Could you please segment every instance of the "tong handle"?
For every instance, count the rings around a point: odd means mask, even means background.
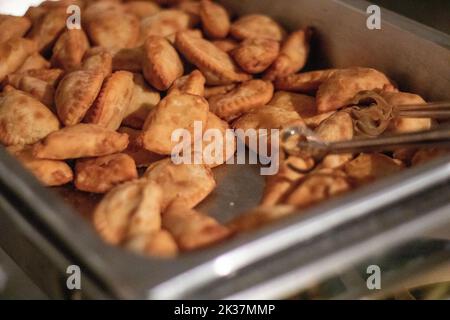
[[[432,130],[423,132],[407,133],[383,137],[358,139],[347,141],[329,143],[327,152],[332,153],[348,153],[371,152],[393,151],[398,148],[412,148],[444,146],[450,146],[450,127],[447,126]]]
[[[445,119],[450,119],[450,102],[446,101],[447,102],[437,102],[420,105],[403,105],[395,106],[394,111],[395,115],[401,117],[422,118]]]

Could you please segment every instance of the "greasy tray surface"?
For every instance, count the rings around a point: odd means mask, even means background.
[[[231,8],[241,13],[259,11],[273,16],[290,28],[305,24],[314,26],[319,32],[319,36],[313,57],[327,57],[313,66],[345,66],[356,65],[376,67],[385,72],[402,85],[402,89],[417,92],[430,100],[450,99],[450,94],[447,89],[450,85],[450,70],[447,62],[450,61],[450,51],[433,43],[431,39],[449,45],[448,38],[438,33],[429,32],[421,26],[415,25],[384,12],[383,29],[379,31],[369,31],[365,26],[366,16],[361,11],[338,2],[322,1],[295,1],[278,1],[276,7],[272,1],[236,1],[221,1]],[[181,257],[175,262],[144,259],[124,252],[120,249],[105,247],[93,233],[87,229],[85,224],[75,217],[49,195],[35,184],[33,188],[34,195],[29,194],[28,200],[36,207],[36,213],[50,227],[48,231],[57,236],[80,263],[89,267],[108,287],[114,295],[122,297],[143,296],[147,289],[171,277],[200,263],[247,242],[269,234],[280,226],[274,226],[257,233],[240,237],[229,243],[200,252]],[[227,221],[235,214],[255,205],[261,196],[262,179],[258,174],[256,167],[249,169],[245,166],[228,166],[216,169],[220,187],[201,207],[222,221]],[[401,25],[405,25],[412,30],[408,33],[391,24],[395,20]],[[350,2],[364,8],[365,2],[349,1]],[[303,216],[290,220],[291,223],[302,220]],[[426,33],[428,41],[417,36]],[[30,179],[28,175],[18,172],[26,180]],[[23,191],[28,188],[23,184],[19,189]],[[43,195],[43,201],[36,200]],[[71,200],[79,198],[70,196]],[[80,233],[87,236],[80,237]]]

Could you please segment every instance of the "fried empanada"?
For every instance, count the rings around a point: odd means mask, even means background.
[[[209,111],[203,143],[203,153],[202,157],[205,164],[212,168],[222,165],[236,153],[236,139],[235,134],[229,131],[230,127],[228,123],[222,120],[213,113]],[[209,129],[215,130],[215,132],[208,132]],[[220,136],[215,135],[220,132]]]
[[[386,176],[391,175],[400,171],[403,170],[404,167],[401,161],[395,160],[383,154],[376,153],[366,154],[363,153],[353,160],[345,164],[343,168],[347,175],[351,178],[356,181],[357,184],[364,184]]]
[[[287,196],[286,201],[287,204],[293,205],[299,208],[305,208],[322,201],[341,194],[351,190],[351,185],[349,182],[347,177],[341,171],[333,171],[329,173],[314,172],[309,174],[298,182],[298,186]]]
[[[202,24],[203,29],[205,33],[208,37],[217,39],[224,38],[228,35],[230,28],[230,19],[226,10],[220,5],[213,2],[209,0],[200,0],[200,16]]]
[[[182,53],[184,57],[199,68],[199,69],[207,79],[207,84],[216,85],[229,84],[233,82],[241,82],[249,79],[251,77],[244,73],[240,72],[228,54],[217,47],[213,43],[201,38],[192,36],[189,32],[179,32],[176,36],[176,48]]]
[[[193,208],[209,195],[214,189],[216,185],[211,169],[208,166],[199,164],[184,164],[176,165],[169,159],[165,159],[152,164],[145,173],[146,178],[157,183],[163,189],[163,198],[162,205],[163,211],[170,204],[176,205],[188,209]]]
[[[274,80],[277,78],[287,76],[295,73],[301,70],[306,64],[309,55],[310,47],[310,40],[312,32],[311,28],[307,28],[291,33],[281,47],[280,54],[267,71],[265,75],[265,79]]]
[[[55,44],[53,48],[53,53],[51,61],[53,66],[67,70],[72,70],[80,66],[82,60],[84,55],[89,47],[89,42],[86,35],[83,30],[79,29],[72,29],[64,32],[58,39]]]
[[[286,195],[299,180],[306,175],[297,170],[309,171],[314,167],[315,163],[312,158],[307,158],[305,159],[291,156],[281,162],[278,173],[274,175],[266,177],[266,184],[265,184],[263,196],[260,203],[263,206],[271,207],[277,205],[284,199]],[[294,168],[298,169],[294,170]]]
[[[161,191],[157,185],[144,179],[123,183],[108,192],[98,205],[93,214],[93,222],[94,226],[104,240],[109,243],[117,245],[126,240],[128,236],[133,237],[138,230],[146,230],[145,235],[149,232],[157,231],[161,229],[160,204]]]
[[[321,84],[317,92],[316,98],[318,111],[322,113],[329,111],[336,110],[349,104],[351,100],[359,91],[368,90],[381,89],[386,85],[391,85],[390,80],[382,73],[374,69],[368,68],[354,67],[356,68],[343,69],[335,71],[326,81]]]
[[[73,159],[89,157],[98,157],[121,152],[126,149],[128,142],[128,135],[119,133],[109,129],[93,124],[86,124],[80,123],[51,133],[41,141],[33,146],[33,155],[41,159],[52,159],[56,160]]]
[[[315,130],[317,137],[322,140],[328,142],[334,142],[339,141],[350,140],[353,138],[354,134],[353,122],[351,117],[348,113],[343,111],[340,111],[335,113],[328,118],[321,122],[319,126]]]
[[[160,101],[160,94],[152,88],[148,86],[141,74],[134,74],[133,76],[134,88],[132,97],[127,109],[124,114],[124,118],[121,124],[137,129],[142,129],[143,125],[151,110],[153,110]]]
[[[263,38],[249,38],[241,42],[236,48],[231,51],[231,54],[239,66],[245,71],[253,74],[260,73],[267,69],[277,58],[279,53],[280,47],[279,42],[275,40]]]
[[[123,5],[126,12],[134,15],[141,19],[151,16],[161,11],[161,9],[157,4],[150,1],[129,1],[123,4]]]
[[[33,156],[31,148],[28,146],[24,147],[22,146],[13,146],[6,149],[18,160],[45,186],[58,186],[66,184],[73,180],[73,174],[71,168],[63,161],[52,160],[38,159]]]
[[[35,42],[27,39],[21,38],[15,38],[0,44],[0,82],[3,81],[6,76],[14,72],[20,68],[20,67],[32,53],[36,51],[36,46]]]
[[[94,102],[101,89],[103,78],[103,74],[100,72],[79,70],[69,73],[61,80],[56,91],[55,98],[56,109],[59,119],[67,126],[74,125],[80,122],[84,117],[86,113]]]
[[[237,85],[235,84],[231,84],[227,85],[215,86],[205,87],[205,90],[204,97],[208,99],[213,96],[226,94],[236,88]]]
[[[307,126],[314,129],[324,120],[330,117],[335,111],[331,111],[326,113],[318,113],[315,98],[307,95],[283,91],[276,91],[272,99],[268,104],[280,108],[282,108],[288,111],[294,111],[298,113],[304,121]]]
[[[81,159],[77,160],[75,168],[75,179],[74,183],[77,189],[83,191],[95,193],[103,193],[107,192],[117,185],[130,180],[138,178],[138,175],[135,162],[131,157],[122,153],[95,158]]]
[[[120,71],[120,70],[138,73],[142,72],[144,56],[144,51],[142,47],[137,47],[135,48],[124,48],[114,53],[112,60],[112,67],[113,71]]]
[[[5,92],[0,97],[0,142],[7,146],[11,145],[30,144],[34,143],[51,133],[59,129],[59,122],[56,116],[44,105],[36,99],[21,91],[13,89]]]
[[[24,75],[26,75],[45,81],[52,86],[56,88],[62,78],[64,74],[64,71],[60,69],[34,69],[23,72]]]
[[[37,45],[38,51],[45,52],[50,49],[59,36],[63,31],[66,26],[66,22],[68,15],[66,12],[66,7],[57,7],[46,11],[43,15],[39,17],[32,27],[27,37],[34,41]]]
[[[105,78],[111,75],[112,71],[113,56],[109,51],[104,48],[100,47],[96,47],[89,50],[88,51],[85,56],[82,65],[82,69],[97,72],[101,72],[104,78]]]
[[[257,14],[250,14],[241,17],[232,24],[231,27],[230,32],[232,36],[239,40],[243,40],[249,38],[263,38],[272,39],[277,41],[281,41],[285,37],[286,33],[280,25],[271,18],[265,15]]]
[[[239,42],[236,41],[236,40],[229,38],[225,39],[224,39],[212,41],[213,44],[223,51],[227,53],[231,52],[233,50],[239,46]]]
[[[113,1],[105,0],[107,1],[91,1],[88,3],[84,11],[83,9],[82,15],[83,25],[86,25],[93,20],[98,19],[101,14],[107,12],[114,12],[118,14],[125,13],[125,7],[118,1],[111,0]]]
[[[172,205],[162,216],[162,223],[164,228],[170,232],[175,239],[180,249],[186,251],[198,249],[211,245],[225,239],[231,235],[230,230],[226,227],[220,224],[213,218],[194,210],[190,210],[184,207]]]
[[[45,105],[51,109],[53,109],[55,89],[52,85],[43,80],[29,76],[20,74],[12,74],[7,77],[7,83],[15,88],[19,90],[27,93],[31,95]]]
[[[48,69],[50,66],[50,62],[45,59],[42,55],[37,52],[31,55],[30,55],[16,72],[18,73],[22,73],[26,72],[30,70],[44,69]]]
[[[429,130],[432,125],[432,119],[428,118],[414,118],[399,117],[392,119],[387,131],[391,133],[404,133],[418,131],[422,131]],[[426,104],[426,102],[423,98],[418,95],[410,93],[402,92],[393,92],[381,91],[380,94],[386,101],[389,104],[393,106],[408,105],[415,105]]]
[[[179,143],[172,140],[172,136],[175,130],[186,129],[193,137],[194,131],[194,122],[199,121],[206,123],[208,115],[208,103],[203,97],[187,94],[171,94],[164,98],[149,115],[144,125],[141,138],[144,147],[150,151],[165,155],[171,155],[175,146]]]
[[[132,237],[127,239],[124,245],[125,247],[133,252],[160,258],[171,258],[177,256],[178,252],[178,246],[174,238],[168,231],[164,230],[159,230],[149,233],[136,235]]]
[[[149,36],[146,41],[144,47],[143,74],[147,81],[154,87],[159,90],[164,91],[168,89],[176,79],[182,76],[184,72],[183,64],[177,52],[167,40],[162,37],[154,36]]]
[[[200,18],[200,1],[196,0],[182,0],[184,1],[179,1],[179,2],[176,7],[176,9],[178,9],[184,12],[189,15],[190,21],[189,25],[190,24],[191,26],[195,26],[199,24],[201,19]]]
[[[216,95],[208,99],[210,106],[210,110],[221,118],[227,121],[235,119],[241,115],[257,107],[261,107],[268,103],[273,98],[273,86],[271,82],[257,79],[244,82],[235,89],[222,95]]]
[[[233,233],[238,233],[251,231],[262,227],[266,225],[275,221],[291,215],[295,213],[296,207],[291,205],[280,205],[276,206],[263,206],[255,208],[238,216],[230,222],[227,225]]]
[[[195,70],[189,74],[179,78],[174,82],[168,93],[169,94],[178,93],[184,93],[201,96],[203,97],[205,93],[205,84],[206,80],[202,73],[197,70]]]
[[[88,21],[86,26],[86,30],[93,44],[99,46],[111,49],[131,48],[136,46],[138,41],[140,32],[139,29],[139,20],[136,16],[111,10],[99,13],[96,18]]]
[[[134,90],[133,74],[126,71],[117,71],[107,78],[104,82],[97,99],[87,113],[84,120],[85,122],[99,125],[116,131],[120,126],[124,117],[125,113],[128,108],[132,98]]]
[[[21,17],[9,15],[0,15],[0,43],[6,42],[12,39],[24,36],[31,26],[31,20],[26,17]]]
[[[277,90],[282,90],[303,93],[310,94],[315,93],[324,82],[339,69],[327,69],[325,70],[320,70],[300,73],[277,78],[274,82],[274,85]]]
[[[129,137],[129,143],[127,147],[123,152],[133,158],[137,167],[147,167],[153,163],[160,160],[165,157],[155,153],[154,153],[145,149],[141,146],[139,142],[139,138],[141,131],[126,127],[120,127],[118,132],[122,133],[126,133]]]
[[[149,36],[153,36],[166,37],[176,33],[179,31],[188,29],[190,22],[190,16],[186,13],[180,10],[174,9],[167,9],[159,12],[142,20],[140,26],[141,33],[140,40],[139,44],[143,44]]]

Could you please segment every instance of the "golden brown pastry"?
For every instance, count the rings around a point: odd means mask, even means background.
[[[192,36],[189,32],[178,32],[176,36],[176,47],[188,61],[197,66],[206,78],[209,85],[216,85],[229,84],[233,82],[241,82],[249,79],[251,77],[244,73],[240,72],[228,54],[220,49],[211,42],[201,38]]]
[[[147,234],[161,229],[160,204],[161,191],[158,185],[143,179],[123,183],[109,191],[96,208],[93,215],[93,225],[105,241],[111,244],[120,244],[129,237],[131,238],[140,233]]]
[[[234,119],[254,108],[263,106],[271,100],[273,96],[273,86],[271,82],[262,80],[251,80],[241,84],[235,89],[222,95],[217,95],[209,98],[210,108],[211,111],[224,120],[229,121]]]
[[[180,10],[174,9],[166,9],[159,12],[142,20],[140,24],[140,44],[143,44],[149,36],[155,36],[166,37],[176,33],[179,31],[188,29],[190,22],[190,16],[186,13]]]
[[[35,42],[27,39],[21,38],[14,38],[6,42],[0,44],[0,82],[4,80],[5,77],[11,73],[15,72],[25,62],[28,57],[36,51],[36,46]]]
[[[66,184],[73,180],[73,174],[71,168],[63,161],[40,159],[35,158],[32,153],[32,149],[28,146],[16,146],[7,147],[8,151],[18,160],[45,186],[58,186]]]
[[[301,70],[306,64],[309,55],[310,47],[310,40],[312,32],[310,28],[307,28],[291,33],[281,47],[280,54],[266,73],[265,78],[270,80],[274,80],[277,78],[287,76],[295,73]]]
[[[146,41],[144,47],[145,54],[144,52],[143,70],[144,76],[149,83],[158,90],[165,91],[172,85],[175,80],[183,75],[184,71],[183,63],[182,62],[176,51],[168,41],[162,37],[154,36],[149,36]]]
[[[147,150],[164,155],[171,155],[174,151],[174,147],[180,143],[172,139],[175,130],[179,130],[184,129],[188,131],[193,138],[194,134],[194,127],[195,121],[206,123],[208,115],[208,104],[203,97],[187,94],[171,94],[166,97],[155,107],[154,111],[150,113],[144,125],[141,138],[142,144]]]
[[[12,74],[6,77],[6,83],[21,91],[25,92],[29,94],[51,109],[53,109],[55,89],[52,85],[45,81],[37,78],[22,74]]]
[[[265,38],[280,41],[284,38],[286,33],[280,25],[271,18],[267,16],[259,14],[250,14],[241,17],[231,25],[231,29],[230,31],[231,35],[237,39],[242,40],[249,38]]]
[[[59,129],[59,122],[57,118],[47,107],[37,100],[24,92],[13,89],[5,92],[0,96],[0,142],[7,146],[11,145],[30,144],[34,143],[45,137],[49,134]]]
[[[86,30],[93,44],[99,46],[111,49],[131,48],[137,45],[140,33],[139,19],[134,15],[123,13],[114,10],[99,12],[95,18],[87,22]]]
[[[231,52],[231,54],[239,66],[245,71],[252,74],[260,73],[267,69],[277,59],[280,48],[279,42],[275,40],[263,38],[248,38],[243,41],[235,48]]]
[[[80,65],[84,55],[89,47],[89,42],[86,35],[83,30],[79,29],[72,29],[64,32],[58,39],[55,44],[53,48],[53,53],[51,61],[53,66],[67,70],[72,70],[76,68]]]
[[[203,29],[206,35],[211,38],[224,38],[228,35],[230,28],[230,20],[227,11],[220,5],[213,2],[209,0],[200,0],[200,16],[202,24]]]
[[[84,124],[80,123],[75,125],[64,128],[58,131],[54,131],[33,147],[33,153],[37,158],[44,159],[52,159],[56,160],[73,159],[88,157],[97,157],[117,153],[125,150],[128,144],[128,135],[119,133],[97,125],[91,124]]]
[[[315,93],[324,82],[338,70],[336,69],[327,69],[325,70],[320,70],[300,73],[277,78],[274,82],[274,85],[277,90],[282,90],[295,92],[304,93],[308,94]]]
[[[34,23],[27,37],[34,41],[37,45],[38,51],[45,52],[50,49],[59,36],[63,31],[66,26],[66,21],[68,16],[66,12],[66,7],[57,7],[45,11]]]
[[[125,110],[124,117],[122,124],[136,129],[142,129],[142,128],[147,117],[151,110],[153,110],[160,101],[160,96],[159,92],[150,87],[145,81],[141,74],[133,74],[133,79],[134,85],[133,94],[130,102],[127,109]]]
[[[202,73],[197,70],[195,70],[189,74],[179,78],[174,82],[168,93],[169,94],[178,93],[185,93],[193,95],[204,96],[205,94],[205,84],[206,80]]]
[[[131,101],[134,91],[133,73],[125,71],[117,71],[110,76],[105,80],[97,98],[93,105],[88,111],[85,117],[84,121],[88,123],[96,124],[116,131],[120,126]]]
[[[15,38],[19,38],[24,36],[31,26],[31,22],[29,18],[25,17],[21,17],[9,15],[0,15],[0,43],[3,43]]]
[[[139,142],[139,138],[142,131],[131,128],[122,126],[118,130],[118,132],[127,134],[129,137],[129,143],[127,147],[123,152],[133,158],[137,167],[139,168],[143,167],[147,167],[153,163],[160,160],[164,158],[164,156],[155,153],[147,150],[143,148]]]
[[[319,112],[324,112],[336,110],[349,104],[352,98],[360,91],[367,90],[381,89],[386,85],[391,85],[390,80],[382,73],[374,69],[368,68],[355,67],[355,68],[344,69],[335,71],[327,80],[321,84],[317,92],[316,98],[317,100],[317,108]]]
[[[58,116],[62,123],[68,126],[77,124],[81,121],[95,100],[100,91],[103,81],[103,74],[99,72],[79,70],[69,73],[61,80],[56,91],[55,98],[56,109]]]
[[[178,245],[181,250],[192,250],[199,249],[218,242],[221,241],[230,236],[230,230],[226,227],[218,223],[215,219],[194,210],[190,210],[180,206],[176,206],[172,205],[162,216],[162,223],[164,228],[170,232],[175,239]]]
[[[211,169],[207,165],[185,164],[176,165],[169,159],[165,159],[152,164],[147,170],[144,176],[151,181],[155,182],[163,189],[163,195],[162,208],[165,209],[171,204],[188,209],[193,208],[209,195],[212,192],[216,185]]]
[[[137,179],[138,175],[135,162],[130,156],[122,153],[109,155],[95,158],[82,159],[76,160],[75,173],[75,179],[74,183],[77,189],[88,192],[99,193],[103,193],[107,192],[117,185],[130,180]]]

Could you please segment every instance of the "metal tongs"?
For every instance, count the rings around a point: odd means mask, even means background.
[[[281,138],[281,146],[288,155],[304,157],[311,157],[319,161],[328,154],[356,153],[367,152],[386,152],[401,148],[446,147],[450,147],[450,125],[444,125],[434,129],[426,131],[391,135],[387,136],[380,136],[388,127],[391,120],[398,117],[444,119],[450,118],[450,102],[443,102],[418,105],[408,105],[394,106],[390,105],[380,96],[373,92],[364,91],[358,94],[353,101],[353,106],[343,110],[350,113],[353,120],[354,128],[357,135],[355,140],[328,143],[318,138],[312,130],[301,126],[290,127],[282,131]]]

